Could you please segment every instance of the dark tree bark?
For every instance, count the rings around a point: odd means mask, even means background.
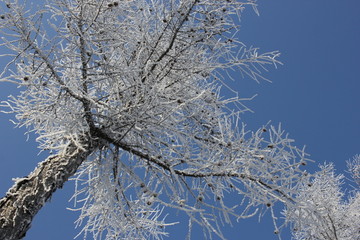
[[[87,147],[86,151],[81,151],[74,145],[71,143],[64,153],[55,155],[49,157],[38,165],[33,172],[26,177],[20,179],[10,188],[5,197],[0,200],[0,240],[11,240],[22,239],[31,226],[32,219],[44,205],[46,202],[58,188],[62,188],[63,184],[73,175],[84,160],[92,153],[95,148],[94,145]]]

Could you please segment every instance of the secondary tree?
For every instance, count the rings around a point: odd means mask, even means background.
[[[19,95],[2,104],[3,109],[16,114],[17,124],[35,132],[41,149],[50,151],[51,155],[26,177],[20,178],[0,201],[0,236],[4,239],[19,239],[25,236],[33,218],[53,193],[75,174],[78,188],[74,195],[75,201],[81,205],[79,221],[85,238],[89,233],[95,239],[160,239],[172,223],[167,223],[163,213],[172,208],[185,212],[189,216],[190,224],[198,224],[204,228],[206,237],[213,235],[223,238],[220,223],[230,223],[232,219],[252,216],[262,209],[270,209],[275,220],[274,203],[280,201],[288,208],[289,222],[298,211],[298,192],[302,185],[311,183],[310,175],[301,169],[307,160],[304,151],[291,145],[291,141],[280,127],[262,126],[255,132],[247,132],[238,115],[247,110],[235,92],[224,95],[232,71],[237,72],[240,78],[245,76],[258,80],[262,78],[261,71],[265,66],[278,64],[278,52],[258,53],[257,48],[247,48],[237,37],[238,21],[245,6],[256,8],[254,1],[218,0],[145,0],[123,1],[95,0],[54,0],[43,2],[38,7],[22,1],[14,0],[3,3],[0,15],[1,47],[11,50],[2,57],[10,58],[1,75],[1,80],[19,85],[22,89]],[[230,192],[237,193],[241,206],[231,206],[225,196]],[[300,211],[314,211],[308,207]]]

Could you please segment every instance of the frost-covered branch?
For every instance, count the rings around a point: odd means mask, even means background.
[[[347,162],[347,165],[350,173],[352,177],[352,178],[356,184],[360,187],[360,155],[358,154],[354,156],[352,160]]]
[[[289,205],[284,214],[288,222],[291,223],[294,239],[302,240],[307,239],[332,240],[345,240],[360,239],[360,233],[359,215],[360,211],[360,195],[359,188],[356,188],[345,196],[345,192],[342,188],[344,175],[336,175],[332,164],[321,166],[321,170],[313,175],[312,179],[308,182],[299,183],[298,189],[298,193],[295,199],[296,204]],[[358,162],[356,156],[350,166],[355,166]]]

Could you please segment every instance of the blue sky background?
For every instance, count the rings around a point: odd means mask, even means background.
[[[284,64],[277,69],[269,68],[269,72],[264,75],[273,82],[269,83],[264,81],[259,84],[249,79],[240,80],[236,85],[241,97],[250,97],[255,94],[259,96],[246,104],[256,113],[247,113],[242,117],[250,129],[255,129],[271,120],[274,125],[280,123],[295,141],[298,147],[307,146],[307,151],[316,162],[308,167],[314,170],[319,163],[334,162],[339,174],[346,169],[346,161],[356,154],[360,153],[360,90],[360,79],[359,75],[360,65],[360,0],[304,0],[300,1],[286,0],[258,0],[260,16],[256,16],[250,9],[245,12],[241,24],[242,28],[239,34],[240,38],[245,44],[260,47],[260,51],[278,50],[282,53],[281,60]],[[0,195],[3,196],[12,183],[11,178],[26,176],[46,156],[38,155],[37,145],[33,136],[26,142],[25,129],[14,129],[14,125],[8,121],[10,115],[0,114]],[[51,200],[34,219],[33,224],[27,235],[26,240],[60,240],[73,239],[79,229],[75,231],[73,223],[76,219],[77,213],[67,211],[65,207],[71,207],[69,200],[73,191],[73,183],[67,183],[63,189],[56,192]],[[228,239],[265,240],[278,239],[273,233],[273,227],[268,215],[258,223],[257,217],[235,223],[232,228],[225,228],[224,232]],[[171,234],[168,239],[180,240],[185,238],[187,221],[169,230]],[[0,99],[4,100],[6,96],[14,92],[14,86],[0,82]],[[285,232],[282,239],[290,239],[290,235]],[[0,65],[5,64],[4,60],[0,59]],[[201,235],[193,239],[202,239]]]

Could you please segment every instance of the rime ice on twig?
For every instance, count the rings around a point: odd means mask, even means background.
[[[360,155],[358,154],[354,156],[353,159],[348,161],[347,164],[349,171],[352,177],[352,178],[356,184],[360,187]]]

